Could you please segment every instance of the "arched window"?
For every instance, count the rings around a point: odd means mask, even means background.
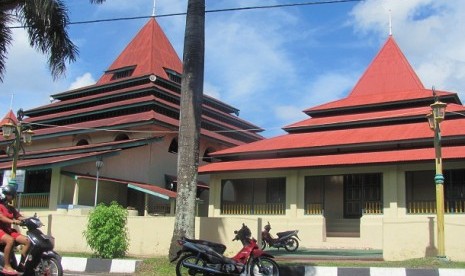
[[[232,202],[236,201],[236,196],[235,191],[236,191],[233,183],[231,180],[227,180],[223,185],[223,189],[222,193],[223,195],[223,201],[227,201]]]
[[[171,142],[170,146],[169,147],[168,152],[173,153],[178,153],[178,141],[175,137]]]
[[[118,141],[129,140],[129,138],[127,134],[121,133],[119,134],[115,137],[114,141]]]
[[[76,146],[80,146],[89,145],[89,142],[85,139],[80,139],[76,144]]]
[[[214,149],[209,147],[209,148],[206,149],[203,156],[202,160],[205,162],[210,162],[208,163],[212,162],[212,156],[211,158],[210,154],[215,151]]]

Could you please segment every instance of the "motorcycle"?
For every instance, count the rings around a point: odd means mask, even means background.
[[[284,247],[287,252],[293,252],[297,250],[299,246],[299,242],[300,238],[298,236],[298,230],[294,230],[276,233],[277,238],[273,238],[270,233],[271,227],[270,222],[264,227],[264,231],[262,231],[261,249],[264,250],[266,246],[271,247],[278,248]]]
[[[24,265],[24,271],[19,273],[19,275],[34,275],[39,276],[48,275],[63,276],[63,269],[61,263],[61,256],[53,250],[54,246],[54,238],[51,236],[43,234],[39,229],[43,225],[39,218],[35,215],[21,221],[20,226],[27,229],[27,236],[31,244],[28,251],[26,253],[26,257]],[[10,256],[5,256],[3,252],[5,245],[0,245],[1,252],[0,253],[0,272],[3,268],[5,258],[10,258],[10,264],[14,269],[18,269],[18,263],[12,249]]]
[[[177,241],[183,247],[177,252],[177,256],[171,261],[173,262],[179,259],[176,266],[176,276],[189,275],[242,275],[246,276],[251,275],[272,275],[279,276],[279,265],[273,260],[273,256],[260,250],[255,239],[251,237],[251,231],[244,223],[241,229],[234,232],[236,235],[233,241],[238,240],[242,242],[243,248],[232,258],[225,257],[223,254],[226,249],[226,245],[202,240],[197,240],[185,238],[185,237]]]

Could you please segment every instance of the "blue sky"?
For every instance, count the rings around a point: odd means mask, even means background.
[[[345,97],[355,84],[387,39],[389,32],[389,10],[391,10],[392,30],[395,39],[425,86],[458,93],[465,102],[465,0],[367,0],[356,2],[216,13],[207,13],[206,19],[205,93],[240,109],[240,117],[266,129],[262,134],[267,137],[283,134],[282,127],[308,117],[301,111],[307,108]],[[4,82],[0,84],[0,109],[5,115],[10,107],[11,95],[14,94],[12,106],[13,110],[34,108],[49,103],[49,96],[69,89],[95,83],[148,19],[130,20],[68,26],[71,38],[79,48],[80,54],[77,61],[69,65],[66,75],[53,82],[46,64],[46,58],[29,47],[24,31],[14,29],[14,41],[9,51]],[[71,0],[66,2],[70,11],[70,20],[74,22],[90,20],[151,15],[154,0],[109,0],[103,5],[90,5],[86,0]],[[185,16],[157,18],[181,58],[182,56]],[[206,0],[207,10],[239,7],[310,2],[306,0]],[[187,0],[156,0],[156,11],[158,15],[186,12]]]

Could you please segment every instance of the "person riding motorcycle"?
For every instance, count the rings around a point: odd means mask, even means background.
[[[7,185],[2,188],[0,203],[0,243],[5,244],[4,253],[5,256],[9,256],[16,240],[17,244],[18,243],[23,245],[21,253],[21,259],[18,268],[19,272],[24,267],[25,255],[30,245],[29,239],[25,236],[19,233],[16,229],[12,228],[12,225],[19,225],[24,218],[12,205],[12,202],[16,195],[16,188],[11,185]],[[2,273],[6,275],[16,275],[19,273],[14,269],[13,269],[10,263],[10,259],[6,257],[4,267]]]

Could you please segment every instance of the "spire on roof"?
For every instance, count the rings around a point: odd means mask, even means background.
[[[107,83],[118,78],[134,77],[154,74],[167,79],[170,78],[165,70],[171,70],[180,74],[182,73],[182,63],[174,48],[153,16],[143,27],[121,53],[107,70],[97,83],[99,85]]]
[[[389,11],[389,36],[392,36],[392,16],[390,8]]]
[[[348,97],[359,96],[387,93],[395,93],[424,90],[424,86],[405,57],[392,36],[389,36],[383,47],[369,66],[353,89]]]
[[[156,13],[156,0],[154,0],[153,3],[152,17],[155,17]]]

